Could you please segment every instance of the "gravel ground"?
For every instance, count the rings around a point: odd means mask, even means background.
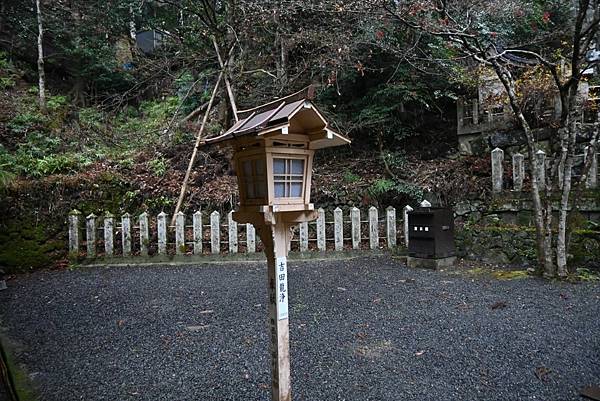
[[[319,401],[330,400],[486,400],[581,400],[577,392],[586,385],[600,384],[600,284],[553,283],[534,278],[500,281],[485,275],[473,276],[461,271],[437,272],[409,269],[387,256],[338,261],[290,262],[289,268],[293,400]],[[266,275],[264,263],[168,267],[85,268],[72,271],[40,272],[10,281],[8,290],[0,292],[0,321],[9,337],[21,343],[20,361],[26,365],[43,400],[268,400],[270,381],[266,316]]]

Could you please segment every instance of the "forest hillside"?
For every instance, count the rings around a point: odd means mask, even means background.
[[[315,160],[313,202],[321,206],[356,205],[405,206],[419,201],[433,193],[438,201],[448,205],[467,195],[485,199],[490,191],[490,156],[462,156],[458,153],[456,131],[456,100],[461,96],[473,93],[480,83],[473,60],[466,59],[439,37],[415,31],[390,12],[388,2],[314,1],[297,2],[154,0],[108,0],[103,2],[56,0],[1,2],[0,15],[0,200],[3,210],[0,234],[0,265],[21,270],[64,263],[66,213],[75,207],[86,213],[155,211],[173,211],[200,126],[221,69],[225,72],[237,109],[247,109],[294,92],[312,84],[317,86],[316,103],[338,131],[352,139],[351,146],[319,153]],[[559,2],[525,1],[510,16],[502,17],[489,13],[489,40],[525,41],[535,37],[541,41],[535,45],[560,47],[560,30],[566,19]],[[203,147],[194,167],[182,210],[195,210],[198,206],[228,210],[236,205],[236,184],[227,153],[215,147]],[[226,85],[220,84],[202,137],[215,137],[233,124],[233,105]],[[416,1],[413,13],[423,12]]]

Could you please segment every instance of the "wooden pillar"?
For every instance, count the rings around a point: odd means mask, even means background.
[[[291,231],[289,225],[277,218],[275,225],[261,225],[256,228],[263,243],[267,260],[268,278],[269,313],[268,317],[271,340],[270,355],[272,374],[271,401],[291,401],[290,355],[289,346],[288,286],[287,281],[287,262],[288,246],[291,240]]]

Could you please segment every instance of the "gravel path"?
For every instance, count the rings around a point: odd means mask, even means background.
[[[577,391],[586,385],[600,384],[600,284],[551,283],[533,278],[499,281],[486,276],[409,269],[388,257],[377,257],[338,261],[289,263],[293,400],[317,401],[332,400],[420,400],[581,400]],[[18,359],[26,365],[44,400],[268,400],[270,380],[266,318],[266,267],[263,263],[169,267],[90,268],[58,272],[41,272],[11,280],[8,290],[0,292],[0,325],[24,348]]]

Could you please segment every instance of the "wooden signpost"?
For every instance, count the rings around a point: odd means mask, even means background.
[[[231,146],[234,152],[233,160],[236,171],[240,193],[240,206],[232,217],[239,223],[250,223],[254,226],[264,245],[267,259],[269,308],[269,328],[271,336],[272,401],[291,401],[288,295],[287,255],[292,234],[292,227],[316,219],[318,215],[310,201],[310,191],[314,150],[351,143],[348,139],[330,129],[325,119],[312,102],[314,89],[310,87],[297,93],[253,109],[239,112],[240,119],[223,135],[205,140],[206,144],[217,143],[222,146]]]

